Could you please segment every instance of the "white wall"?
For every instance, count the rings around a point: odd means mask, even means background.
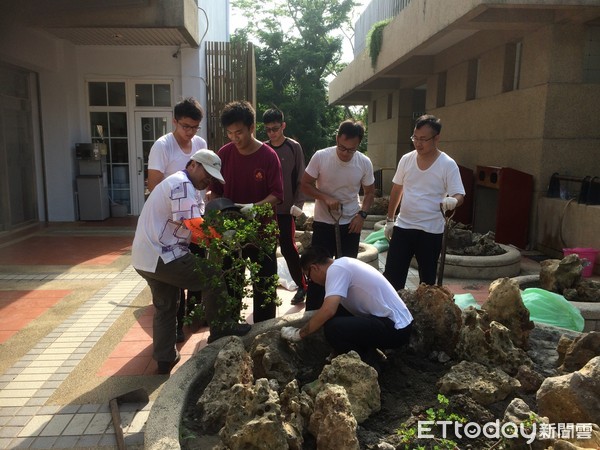
[[[37,73],[39,78],[39,104],[41,120],[41,142],[35,138],[37,161],[36,175],[44,171],[46,184],[42,185],[42,179],[37,180],[38,194],[39,218],[54,221],[75,221],[75,207],[73,183],[74,177],[74,158],[72,154],[73,143],[80,139],[80,127],[77,116],[79,101],[77,89],[77,64],[74,54],[74,46],[65,41],[54,38],[44,32],[20,28],[13,28],[3,26],[0,38],[0,59],[27,70]],[[44,190],[49,211],[43,211]]]
[[[74,148],[76,143],[90,140],[87,112],[86,81],[90,79],[124,79],[173,80],[173,100],[177,101],[183,96],[196,96],[206,106],[206,99],[204,43],[208,40],[229,41],[229,0],[199,0],[199,7],[208,14],[209,22],[201,10],[198,15],[200,34],[203,38],[200,49],[171,47],[76,46],[40,31],[12,27],[4,23],[0,30],[0,60],[37,73],[39,77],[39,91],[42,135],[36,153],[44,156],[39,158],[39,163],[45,175],[46,186],[39,180],[38,197],[43,198],[45,188],[48,208],[47,215],[40,208],[40,217],[53,221],[74,221],[77,216],[74,194],[75,174],[75,163]],[[205,125],[201,133],[206,134]]]

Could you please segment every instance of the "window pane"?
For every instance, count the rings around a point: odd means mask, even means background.
[[[152,85],[150,84],[136,84],[136,106],[153,106],[153,97],[152,99],[153,94]]]
[[[154,138],[154,122],[153,118],[145,117],[141,119],[142,140],[153,140]]]
[[[112,170],[112,183],[114,188],[129,188],[129,180],[128,165],[113,165]]]
[[[148,142],[143,142],[142,146],[143,148],[143,155],[144,161],[147,161],[149,156],[150,151],[153,144],[153,142],[152,142],[146,141]]]
[[[92,140],[100,138],[97,127],[98,125],[102,126],[103,131],[105,139],[107,137],[109,128],[108,127],[108,114],[105,112],[91,112],[90,114],[91,134]]]
[[[111,106],[126,106],[125,83],[119,82],[108,83],[108,104]]]
[[[88,82],[89,98],[89,106],[107,106],[107,102],[106,83],[102,82]]]
[[[128,139],[111,139],[111,163],[121,163],[128,164]]]
[[[167,107],[171,106],[171,98],[170,85],[166,84],[158,84],[154,86],[154,106],[167,106]]]
[[[110,117],[110,137],[128,137],[126,120],[127,118],[126,113],[118,113],[112,112],[114,113],[109,113]]]

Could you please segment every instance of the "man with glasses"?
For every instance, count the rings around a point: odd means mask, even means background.
[[[292,279],[299,288],[291,301],[292,306],[303,303],[306,295],[307,284],[302,274],[299,255],[295,240],[295,225],[294,218],[291,213],[291,208],[295,206],[302,209],[304,202],[300,186],[305,167],[305,161],[302,147],[298,142],[285,136],[284,132],[286,125],[283,112],[275,107],[263,112],[263,122],[268,139],[266,143],[275,150],[280,160],[283,174],[284,200],[276,207],[278,225],[280,230],[279,239],[279,245]]]
[[[420,283],[431,285],[436,284],[437,262],[440,255],[445,222],[443,213],[456,207],[463,203],[465,192],[457,164],[450,156],[438,149],[442,125],[440,119],[430,115],[423,115],[417,119],[411,140],[416,149],[401,158],[393,178],[384,236],[390,241],[384,275],[397,290],[405,288],[410,262],[413,256],[417,259]],[[398,216],[394,219],[399,204],[400,208]]]
[[[356,258],[358,254],[360,236],[367,213],[374,201],[374,176],[372,163],[367,156],[357,151],[364,136],[364,128],[362,123],[349,119],[341,123],[338,129],[335,146],[319,150],[314,154],[306,168],[301,184],[304,194],[315,199],[312,245],[323,247],[338,258],[345,256]],[[307,291],[306,310],[316,310],[322,305],[325,292],[324,287],[309,281]],[[361,186],[364,194],[361,205],[359,195]],[[338,237],[341,248],[338,255],[337,247]]]
[[[205,140],[196,134],[200,128],[200,124],[204,115],[203,109],[195,98],[191,97],[178,102],[174,108],[173,131],[159,138],[151,148],[148,158],[148,174],[147,187],[150,192],[165,178],[179,170],[184,169],[191,155],[198,150],[208,148]]]
[[[301,265],[308,278],[324,287],[326,292],[323,304],[302,328],[286,327],[281,328],[281,336],[288,341],[297,342],[323,327],[326,340],[333,348],[335,355],[355,350],[360,356],[362,360],[379,371],[379,356],[377,349],[381,350],[401,347],[409,342],[413,317],[398,293],[379,271],[363,261],[345,257],[333,259],[325,248],[309,246],[302,254]]]
[[[148,167],[147,188],[150,193],[162,180],[180,170],[184,169],[190,158],[198,150],[208,148],[205,140],[196,134],[200,128],[200,124],[204,114],[202,107],[195,98],[189,97],[177,103],[174,108],[173,131],[161,137],[153,144],[148,157]],[[196,303],[201,300],[201,292],[188,292],[186,298],[184,289],[182,291],[182,300],[178,311],[177,342],[183,342],[185,338],[183,327],[183,322],[186,312],[186,305],[191,306],[191,299],[195,298]],[[201,254],[199,247],[193,242],[190,247],[191,251],[196,254]],[[197,194],[203,199],[203,191]]]

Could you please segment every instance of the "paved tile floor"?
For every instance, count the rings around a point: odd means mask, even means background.
[[[151,394],[149,403],[122,404],[121,417],[126,444],[131,448],[142,448],[144,425],[155,397],[167,376],[156,375],[156,363],[151,359],[152,308],[145,282],[128,263],[135,219],[110,219],[99,223],[62,224],[42,229],[31,235],[0,244],[0,449],[30,448],[51,449],[117,448],[108,402],[124,390],[147,386]],[[186,327],[187,341],[179,345],[183,359],[175,369],[206,345],[208,329]],[[471,291],[479,302],[486,299],[489,281],[448,280],[445,284],[455,293]],[[283,302],[277,311],[278,316],[303,310],[303,306],[293,306],[289,303],[294,292],[279,288],[278,293]],[[415,271],[411,270],[407,287],[415,288],[418,281]],[[384,253],[379,255],[380,268],[385,267]],[[246,312],[248,322],[252,322],[251,306]]]

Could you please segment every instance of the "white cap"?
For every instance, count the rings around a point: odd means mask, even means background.
[[[218,155],[213,152],[213,151],[205,149],[201,149],[192,155],[190,159],[202,164],[204,168],[212,177],[216,179],[223,184],[225,184],[225,181],[221,173],[221,161]]]

